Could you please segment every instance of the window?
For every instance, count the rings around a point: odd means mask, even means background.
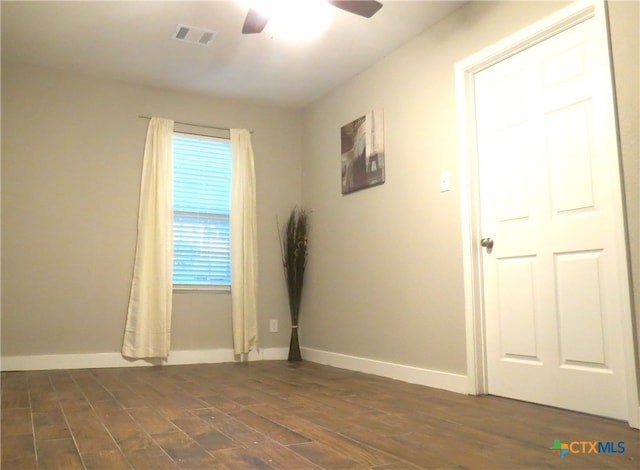
[[[174,133],[173,140],[173,166],[174,252],[173,283],[176,288],[210,289],[218,287],[228,288],[231,282],[230,273],[230,251],[229,228],[231,174],[231,146],[229,141],[215,138]]]

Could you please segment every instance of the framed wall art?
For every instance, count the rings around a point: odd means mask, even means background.
[[[376,109],[341,127],[342,195],[381,184],[385,183],[384,118],[382,109]]]

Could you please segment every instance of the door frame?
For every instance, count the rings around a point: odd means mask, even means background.
[[[605,3],[601,0],[579,0],[538,22],[457,63],[455,69],[460,177],[460,187],[464,280],[467,371],[468,394],[488,394],[487,365],[485,343],[485,319],[483,289],[480,208],[479,175],[475,112],[475,74],[517,53],[590,18],[595,19],[599,39],[606,50],[608,62],[612,64],[609,49],[609,34]],[[636,428],[640,427],[640,405],[638,401],[638,390],[631,304],[630,300],[627,244],[622,200],[616,214],[617,257],[621,261],[620,278],[628,281],[622,286],[624,293],[622,319],[623,343],[625,362],[624,367],[629,426]],[[618,133],[614,102],[610,110]],[[619,166],[620,152],[618,140],[611,145],[616,145]],[[620,175],[616,184],[621,187]],[[611,96],[615,97],[611,83]],[[614,174],[621,175],[619,170]]]

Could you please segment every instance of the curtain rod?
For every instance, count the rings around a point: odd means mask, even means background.
[[[179,121],[174,121],[175,124],[185,125],[204,128],[219,130],[226,131],[230,131],[231,129],[226,127],[222,127],[207,125],[191,123]],[[140,115],[137,117],[144,119],[151,119],[151,116]],[[253,130],[249,130],[250,133],[253,134]]]

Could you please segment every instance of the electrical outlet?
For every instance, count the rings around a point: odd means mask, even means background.
[[[278,331],[278,320],[276,319],[271,319],[270,322],[270,332],[273,333],[277,333]]]

